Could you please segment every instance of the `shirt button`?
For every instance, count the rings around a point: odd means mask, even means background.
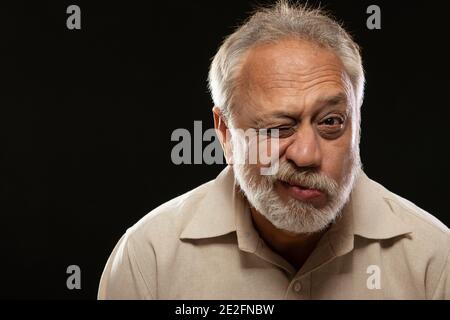
[[[300,281],[295,281],[294,286],[294,288],[293,286],[295,292],[297,292],[297,293],[301,291],[302,287],[302,285]]]

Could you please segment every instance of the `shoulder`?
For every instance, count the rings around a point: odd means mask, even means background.
[[[131,235],[137,241],[154,242],[163,239],[167,241],[178,239],[181,233],[196,212],[199,205],[203,200],[209,191],[214,181],[212,180],[197,187],[159,206],[151,211],[142,218],[134,225],[127,230],[127,234]]]
[[[144,298],[148,299],[157,297],[157,266],[163,261],[173,261],[173,257],[177,251],[179,234],[190,217],[195,211],[196,206],[206,194],[212,183],[208,182],[159,206],[146,215],[134,225],[128,229],[116,245],[107,262],[101,278],[98,297],[102,299],[111,299]]]
[[[379,193],[388,204],[392,212],[406,224],[419,236],[424,239],[445,241],[443,242],[448,246],[450,246],[450,229],[433,215],[412,202],[389,190],[380,184],[370,179],[370,183],[379,191]]]
[[[396,279],[402,279],[409,276],[416,288],[423,287],[424,297],[433,298],[443,297],[448,280],[450,245],[450,232],[448,227],[431,214],[412,202],[393,192],[363,174],[359,184],[361,196],[358,203],[367,226],[364,231],[378,230],[372,234],[384,236],[377,238],[384,240],[380,246],[383,250],[385,264],[392,267],[391,271],[394,276],[391,280]]]

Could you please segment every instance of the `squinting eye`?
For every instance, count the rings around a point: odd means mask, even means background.
[[[290,126],[288,127],[277,127],[268,129],[269,134],[271,137],[275,137],[284,138],[291,136],[295,131],[295,127]]]
[[[259,129],[258,131],[260,135],[264,135],[268,137],[277,138],[282,138],[287,137],[293,134],[295,130],[295,127],[272,127],[274,128],[269,128]]]

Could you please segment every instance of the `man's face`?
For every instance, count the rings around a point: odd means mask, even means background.
[[[349,196],[359,167],[358,126],[355,102],[351,83],[339,58],[331,51],[308,42],[297,40],[286,40],[273,44],[264,44],[251,49],[246,56],[240,74],[234,100],[234,111],[233,127],[243,129],[279,129],[278,149],[270,152],[278,152],[279,166],[278,173],[272,176],[264,176],[260,174],[261,164],[233,164],[236,179],[252,205],[278,228],[296,233],[315,232],[324,229],[336,218]],[[241,138],[231,130],[231,147],[234,157],[246,151],[239,147],[242,143]],[[268,135],[267,140],[276,138]]]

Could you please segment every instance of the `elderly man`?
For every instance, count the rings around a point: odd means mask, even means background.
[[[213,112],[216,131],[224,151],[228,166],[216,179],[166,203],[154,210],[126,232],[117,245],[108,261],[102,276],[98,298],[103,299],[450,299],[450,230],[428,213],[369,179],[363,172],[359,157],[360,113],[363,97],[364,75],[358,46],[340,25],[320,11],[279,1],[272,7],[258,10],[222,44],[211,65],[209,83],[215,105]],[[276,169],[270,174],[261,174],[266,165],[260,161],[250,162],[248,158],[252,144],[261,146],[268,142],[270,158],[276,158]],[[241,136],[247,129],[256,132],[257,139]]]

